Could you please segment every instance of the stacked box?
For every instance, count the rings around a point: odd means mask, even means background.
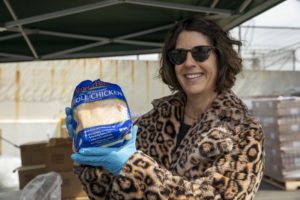
[[[252,110],[255,117],[257,117],[262,125],[265,135],[265,143],[266,161],[264,174],[278,180],[282,180],[299,179],[300,177],[300,106],[300,98],[296,97],[275,97],[271,98],[260,98],[253,100]]]
[[[46,168],[45,170],[45,165],[31,165],[27,166],[23,166],[19,168],[18,167],[19,181],[19,188],[22,189],[26,186],[26,184],[32,180],[32,179],[41,174],[47,173]]]
[[[45,155],[45,161],[46,167],[48,171],[55,171],[59,172],[72,171],[73,169],[73,162],[70,157],[73,152],[72,149],[72,143],[71,139],[67,138],[51,138],[45,149],[46,149]]]
[[[18,168],[19,178],[19,188],[22,189],[26,186],[27,183],[38,175],[46,173],[53,171],[58,172],[61,176],[63,181],[61,186],[62,192],[62,199],[68,199],[83,198],[88,197],[84,191],[80,182],[73,172],[73,162],[70,157],[72,153],[72,141],[68,138],[52,138],[48,141],[34,142],[24,144],[20,146],[21,154],[22,166]]]
[[[40,165],[45,164],[45,148],[47,144],[47,141],[40,141],[36,142],[29,142],[22,145],[20,145],[21,156],[21,160],[22,166]]]

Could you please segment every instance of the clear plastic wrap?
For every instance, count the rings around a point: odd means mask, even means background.
[[[62,179],[60,175],[58,173],[54,172],[48,172],[50,173],[42,174],[37,176],[28,183],[27,184],[23,189],[20,198],[20,200],[60,200],[61,198],[61,189]]]
[[[74,151],[79,151],[80,148],[86,147],[109,146],[113,147],[122,146],[130,136],[132,125],[132,121],[129,108],[125,97],[120,87],[114,83],[103,82],[98,79],[94,81],[87,80],[80,83],[76,88],[74,92],[72,102],[73,116],[74,118],[73,127],[76,127],[73,139],[73,147]]]

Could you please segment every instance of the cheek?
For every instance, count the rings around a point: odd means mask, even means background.
[[[212,73],[216,76],[217,76],[218,68],[216,64],[215,63],[212,67]]]
[[[211,60],[210,65],[210,67],[211,71],[210,69],[211,74],[215,77],[213,78],[216,79],[218,71],[218,66],[216,65],[218,65],[216,57],[214,56]]]
[[[182,78],[183,79],[181,75],[182,75],[181,72],[181,66],[175,66],[175,72],[176,78],[180,86],[182,87],[183,86],[182,82],[183,82]]]
[[[217,70],[217,66],[213,66],[212,65],[213,69],[212,68],[210,72],[211,76],[211,80],[214,84],[216,82],[217,76],[217,72],[218,74]]]

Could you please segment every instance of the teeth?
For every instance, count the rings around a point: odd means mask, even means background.
[[[189,79],[197,78],[202,76],[204,74],[200,73],[196,73],[198,74],[186,74],[185,77]]]

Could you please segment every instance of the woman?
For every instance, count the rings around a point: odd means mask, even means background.
[[[72,159],[81,165],[75,170],[87,193],[91,199],[252,199],[258,188],[262,177],[264,155],[263,150],[263,134],[261,126],[249,116],[246,106],[240,100],[231,90],[236,78],[242,67],[240,58],[232,45],[241,45],[238,41],[231,39],[219,26],[212,22],[198,17],[193,17],[177,23],[167,36],[162,54],[160,73],[162,79],[175,94],[153,101],[153,109],[136,120],[135,124],[138,126],[137,137],[135,141],[135,131],[133,131],[134,138],[126,145],[119,149],[109,148],[87,149],[72,155]],[[71,111],[67,109],[68,121],[71,121]],[[69,125],[69,132],[73,131]]]

